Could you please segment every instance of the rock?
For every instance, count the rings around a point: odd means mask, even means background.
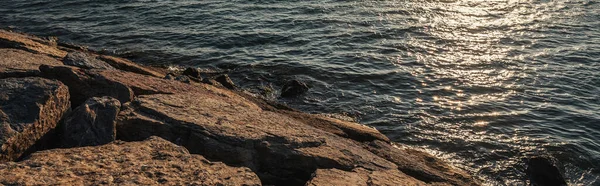
[[[568,186],[562,174],[557,167],[555,162],[549,158],[545,157],[533,157],[528,160],[527,165],[526,173],[529,179],[532,186]]]
[[[291,97],[295,97],[305,93],[309,90],[309,87],[303,82],[296,80],[292,80],[285,83],[283,87],[281,93],[281,97],[287,97],[287,98]]]
[[[42,76],[46,78],[59,80],[68,86],[71,97],[71,101],[74,107],[81,105],[88,99],[94,97],[98,97],[109,96],[115,98],[123,103],[128,102],[133,100],[134,94],[131,88],[118,82],[116,82],[99,74],[97,70],[88,70],[71,67],[62,66],[56,67],[41,65],[40,69]],[[108,71],[109,74],[125,73],[121,71]]]
[[[134,102],[125,105],[119,117],[117,128],[117,135],[120,139],[128,141],[140,140],[153,135],[159,136],[187,148],[191,153],[200,154],[213,160],[222,161],[230,165],[249,167],[257,173],[264,184],[279,184],[300,185],[308,181],[313,171],[319,168],[335,168],[348,171],[358,167],[373,171],[397,169],[396,165],[362,148],[358,143],[312,127],[300,121],[281,114],[263,110],[255,104],[240,97],[229,96],[225,91],[218,93],[203,89],[173,94],[158,94],[138,96]]]
[[[99,58],[98,59],[102,60],[115,68],[125,71],[127,71],[144,75],[147,75],[156,77],[160,78],[165,76],[163,73],[153,70],[147,67],[142,66],[128,60],[121,58],[113,57],[111,56],[101,55],[97,57]]]
[[[70,105],[68,88],[61,82],[35,77],[27,78],[14,78],[0,79],[0,162],[12,161],[16,160],[29,150],[34,149],[36,144],[56,127],[59,121],[65,113],[69,111]]]
[[[138,142],[125,142],[117,141],[106,145],[100,146],[64,149],[58,149],[36,152],[24,161],[0,164],[0,183],[8,185],[261,185],[260,181],[256,175],[247,168],[241,167],[231,167],[219,162],[212,162],[199,155],[190,155],[186,149],[159,138],[153,137],[144,141]]]
[[[24,50],[35,53],[48,55],[49,56],[58,58],[62,58],[66,56],[67,52],[59,49],[50,42],[46,40],[43,40],[39,38],[22,34],[15,33],[3,30],[0,30],[0,48],[12,48]]]
[[[39,65],[51,65],[58,66],[63,63],[51,57],[45,55],[37,54],[32,53],[21,50],[13,49],[0,49],[0,78],[16,77],[20,77],[39,76]]]
[[[94,55],[82,52],[69,52],[63,60],[63,64],[73,66],[86,69],[95,69],[114,70],[114,68],[107,63],[101,60],[97,59]]]
[[[337,169],[318,169],[313,175],[310,181],[306,183],[306,186],[323,186],[328,185],[333,186],[344,185],[367,186],[393,185],[412,186],[417,186],[428,185],[425,183],[415,179],[397,170],[371,171],[360,168],[357,168],[351,171],[345,171]]]
[[[168,80],[175,80],[176,76],[176,75],[172,73],[168,73],[163,79]]]
[[[191,81],[190,77],[186,76],[178,76],[174,79],[177,81],[178,81],[189,84],[191,83]]]
[[[121,105],[119,101],[111,97],[94,97],[89,99],[83,104],[78,107],[64,120],[62,138],[62,147],[73,147],[92,146],[103,145],[111,142],[116,139],[116,118],[120,110]]]
[[[223,74],[218,76],[214,79],[226,88],[230,89],[231,90],[235,90],[236,88],[235,84],[233,82],[229,77],[227,74]]]
[[[184,75],[197,78],[201,78],[201,76],[199,70],[196,68],[192,68],[190,67],[185,70],[184,71],[182,75]]]
[[[395,163],[400,171],[410,176],[427,183],[437,183],[442,184],[447,183],[451,185],[480,185],[477,180],[472,177],[468,174],[460,170],[456,169],[427,153],[411,149],[406,147],[400,148],[392,145],[388,142],[376,140],[374,141],[365,143],[365,148],[377,155]]]

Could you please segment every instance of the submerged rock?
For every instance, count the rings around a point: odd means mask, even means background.
[[[309,90],[309,88],[307,84],[298,80],[293,80],[286,82],[283,87],[281,93],[281,97],[295,97],[305,93]]]
[[[526,173],[529,179],[532,186],[568,186],[562,174],[557,167],[555,162],[549,158],[545,157],[533,157],[528,160],[527,165]]]
[[[0,183],[8,185],[250,185],[261,185],[260,181],[256,175],[247,168],[241,167],[231,167],[219,162],[212,162],[199,155],[190,155],[186,149],[159,138],[153,137],[141,142],[123,142],[119,141],[101,146],[52,150],[37,152],[22,162],[0,164]]]
[[[59,121],[70,108],[69,95],[68,88],[61,82],[34,77],[28,78],[14,78],[0,79],[0,162],[13,161],[20,157],[29,150],[33,150],[35,145],[45,136],[54,129]]]
[[[96,58],[95,56],[84,52],[69,52],[63,60],[63,63],[66,65],[78,67],[86,69],[97,69],[112,70],[116,69],[112,67],[112,66],[105,62]]]
[[[63,63],[51,57],[45,55],[32,53],[21,50],[13,49],[0,49],[0,78],[16,77],[20,77],[39,76],[40,71],[39,70],[39,65],[48,65],[59,66]]]
[[[103,145],[111,142],[116,139],[116,118],[120,110],[121,105],[119,101],[111,97],[95,97],[89,99],[83,104],[78,107],[64,120],[62,138],[62,147],[73,147],[90,146]]]

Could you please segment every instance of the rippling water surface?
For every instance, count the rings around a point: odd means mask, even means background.
[[[255,0],[229,1],[196,0],[182,1],[135,0],[124,1],[114,0],[1,0],[0,5],[0,27],[46,36],[57,36],[60,40],[89,46],[97,50],[104,49],[145,64],[230,69],[235,82],[247,89],[257,91],[262,87],[280,88],[283,80],[296,78],[306,81],[312,86],[311,92],[300,99],[279,99],[274,93],[265,95],[306,111],[318,113],[343,113],[358,118],[360,122],[376,127],[397,142],[424,148],[486,180],[488,185],[525,185],[523,158],[533,154],[547,154],[559,159],[570,182],[575,185],[600,185],[600,2],[589,0],[411,0],[405,1],[383,0],[259,1]]]

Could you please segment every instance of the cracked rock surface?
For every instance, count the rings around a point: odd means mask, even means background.
[[[189,154],[186,149],[156,137],[152,137],[146,140],[138,142],[126,142],[118,141],[102,146],[48,150],[35,153],[23,161],[0,164],[0,184],[11,185],[229,185],[233,186],[242,185],[261,185],[260,180],[249,168],[230,167],[222,163],[209,161],[201,156]]]

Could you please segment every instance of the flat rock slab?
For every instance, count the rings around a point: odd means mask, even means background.
[[[14,78],[0,79],[0,162],[17,160],[24,152],[32,147],[39,140],[51,130],[54,129],[59,121],[70,108],[69,95],[68,88],[62,83],[58,81],[34,77],[28,78]]]
[[[3,30],[0,30],[0,47],[5,48],[13,48],[25,50],[36,53],[43,54],[54,57],[58,58],[62,58],[66,56],[67,52],[59,49],[55,46],[52,46],[51,42],[38,38],[31,36],[16,33]]]
[[[320,169],[315,172],[312,179],[306,183],[306,186],[334,186],[343,185],[366,186],[424,186],[429,184],[415,179],[397,170],[371,171],[360,168],[358,168],[351,171],[345,171],[337,169]]]
[[[356,142],[315,128],[288,116],[264,110],[249,101],[226,96],[228,94],[216,94],[207,90],[201,89],[185,93],[145,95],[137,97],[135,101],[124,107],[117,125],[117,135],[119,139],[130,140],[138,140],[155,135],[184,146],[193,153],[234,165],[246,166],[254,170],[265,184],[288,184],[293,185],[304,184],[315,170],[319,168],[335,168],[343,170],[351,170],[358,166],[370,170],[384,170],[397,169],[396,165],[364,149]]]
[[[62,147],[71,147],[92,146],[103,145],[111,142],[116,139],[116,119],[120,110],[121,104],[118,100],[111,97],[94,97],[89,99],[83,104],[75,109],[64,121],[62,128]]]
[[[116,69],[107,63],[101,60],[97,59],[95,55],[89,53],[76,51],[77,52],[69,52],[63,60],[63,64],[78,67],[86,69],[97,69],[110,70],[114,70]]]
[[[139,142],[124,142],[118,141],[102,146],[50,150],[37,152],[25,160],[17,163],[12,162],[0,164],[0,184],[13,185],[140,185],[229,185],[235,186],[240,185],[261,185],[260,179],[249,169],[241,167],[230,167],[222,163],[212,162],[199,155],[190,155],[186,149],[173,144],[165,140],[155,137]]]
[[[8,49],[2,48],[0,51],[0,78],[17,77],[39,76],[39,66],[42,65],[60,66],[63,63],[56,59],[45,55],[37,54],[21,50],[15,49]]]
[[[165,74],[158,72],[146,67],[137,64],[133,62],[126,59],[111,56],[101,55],[97,57],[97,58],[101,60],[120,70],[132,72],[140,74],[153,76],[156,77],[161,78],[165,76]]]

